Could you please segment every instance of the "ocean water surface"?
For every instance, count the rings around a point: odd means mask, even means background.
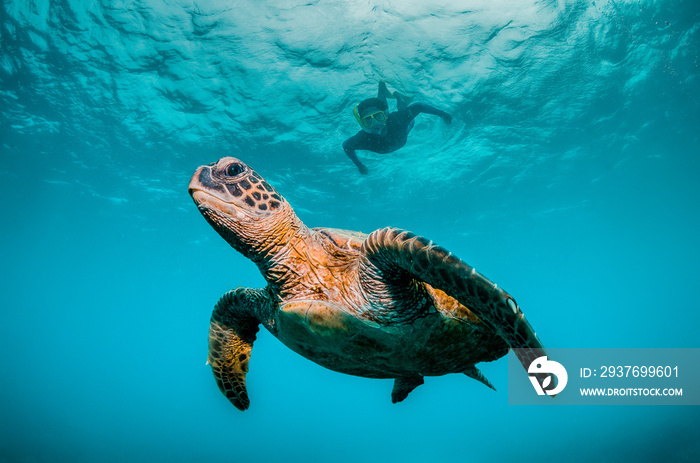
[[[443,245],[513,294],[546,347],[698,347],[700,259],[700,4],[695,0],[560,1],[392,0],[249,0],[3,0],[0,4],[0,282],[0,462],[238,461],[242,462],[473,461],[698,461],[700,413],[694,406],[508,406],[506,358],[480,366],[498,393],[462,375],[430,377],[401,404],[390,404],[391,381],[358,378],[329,371],[293,353],[267,332],[258,334],[247,382],[252,407],[241,414],[217,390],[206,359],[208,323],[213,304],[230,288],[265,284],[256,267],[228,246],[201,217],[186,190],[195,168],[231,154],[248,163],[284,195],[307,225],[370,231],[389,225],[409,229]],[[361,176],[340,147],[358,128],[351,111],[360,100],[374,95],[379,82],[453,114],[451,126],[430,115],[419,115],[406,147],[388,155],[358,152],[370,173]]]

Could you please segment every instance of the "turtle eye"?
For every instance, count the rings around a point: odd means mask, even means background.
[[[239,175],[245,171],[245,169],[243,165],[237,163],[233,163],[226,168],[225,172],[227,176],[234,177]]]

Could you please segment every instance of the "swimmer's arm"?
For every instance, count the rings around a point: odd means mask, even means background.
[[[420,102],[410,104],[407,108],[411,111],[412,116],[414,117],[421,113],[424,113],[438,116],[442,118],[445,123],[450,124],[452,121],[452,116],[446,112],[424,103]]]
[[[343,144],[343,149],[352,162],[357,166],[361,174],[368,174],[368,169],[358,158],[352,142],[351,143],[352,138],[347,140]]]

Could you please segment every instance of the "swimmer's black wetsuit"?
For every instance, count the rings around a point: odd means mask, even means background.
[[[355,152],[357,150],[367,150],[382,154],[390,153],[397,150],[405,145],[407,141],[407,137],[414,125],[414,118],[421,113],[436,115],[451,121],[451,116],[447,113],[424,103],[416,102],[388,115],[386,126],[386,130],[383,135],[371,134],[361,130],[356,134],[345,141],[342,146],[346,154],[358,167],[362,173],[366,173],[366,168],[358,159]]]
[[[346,140],[343,144],[343,148],[346,152],[350,150],[367,150],[382,154],[390,153],[402,147],[406,144],[408,135],[414,124],[414,119],[418,114],[423,113],[431,114],[444,117],[447,113],[426,104],[417,102],[411,104],[405,108],[389,114],[387,120],[387,127],[384,135],[377,135],[368,133],[362,130],[352,137]]]

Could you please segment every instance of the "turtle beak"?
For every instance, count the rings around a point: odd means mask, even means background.
[[[206,166],[200,166],[195,172],[191,179],[189,184],[188,191],[191,196],[193,195],[195,191],[203,189],[202,184],[202,180],[211,182],[211,169]]]
[[[212,170],[212,166],[200,166],[195,172],[190,181],[188,189],[190,195],[191,195],[196,202],[195,193],[199,191],[208,193],[216,196],[217,191],[225,196],[226,192],[221,184],[215,182],[211,174]]]

